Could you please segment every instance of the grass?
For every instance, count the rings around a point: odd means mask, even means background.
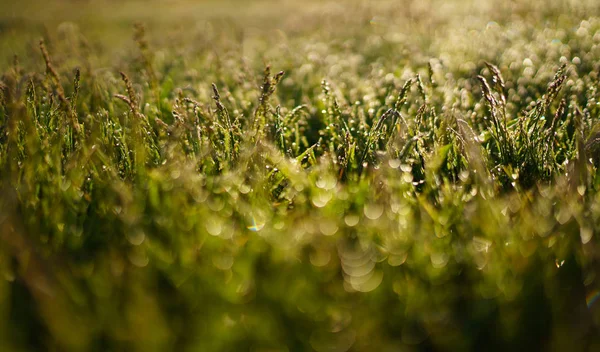
[[[348,351],[597,350],[600,343],[600,309],[595,301],[600,293],[600,201],[599,144],[600,6],[594,1],[470,1],[349,1],[343,3],[307,1],[213,2],[35,2],[0,5],[0,73],[0,349],[10,351],[49,350]]]

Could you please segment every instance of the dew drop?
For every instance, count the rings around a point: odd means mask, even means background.
[[[363,210],[365,215],[368,219],[375,220],[379,219],[383,213],[384,209],[382,205],[374,203],[370,203],[372,204],[367,204],[365,205]]]

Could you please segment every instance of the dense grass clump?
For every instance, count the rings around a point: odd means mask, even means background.
[[[279,351],[548,350],[600,350],[600,256],[600,5],[594,1],[394,1],[352,2],[275,1],[241,2],[71,2],[14,4],[0,19],[0,147],[0,350],[110,351],[115,350]]]

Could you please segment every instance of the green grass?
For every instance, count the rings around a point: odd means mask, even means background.
[[[600,263],[600,5],[595,1],[396,1],[361,2],[276,1],[232,2],[154,1],[69,1],[0,3],[0,303],[0,351],[108,351],[119,350],[162,351],[344,351],[597,350],[600,346]]]

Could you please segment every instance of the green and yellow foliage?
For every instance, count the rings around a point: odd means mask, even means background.
[[[594,303],[600,294],[600,3],[594,0],[539,0],[251,1],[8,1],[0,6],[0,351],[49,351],[413,351],[600,350],[600,308]]]

